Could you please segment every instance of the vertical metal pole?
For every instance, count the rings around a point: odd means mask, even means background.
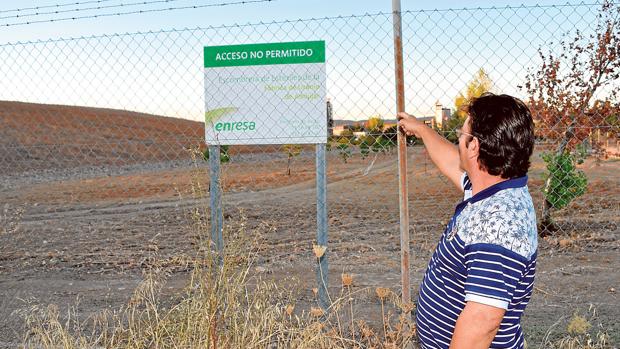
[[[326,199],[327,195],[326,166],[326,143],[316,144],[316,174],[317,196],[317,244],[323,246],[327,246],[328,240],[327,207],[327,203]],[[317,275],[319,304],[323,310],[327,311],[330,305],[327,288],[328,284],[328,260],[327,256],[328,252],[327,250],[318,261],[317,270]]]
[[[220,145],[209,145],[209,159],[210,181],[210,196],[211,218],[211,239],[215,243],[220,259],[222,263],[223,241],[222,231],[223,227],[223,219],[221,201],[222,193],[221,193],[220,170]]]
[[[406,136],[401,130],[398,134],[398,150],[399,184],[400,232],[401,256],[401,268],[402,300],[403,304],[407,304],[411,303],[410,287],[410,250],[408,201],[407,174],[407,159]],[[403,58],[402,38],[401,9],[400,0],[392,0],[393,16],[394,48],[397,113],[405,110],[404,87]]]

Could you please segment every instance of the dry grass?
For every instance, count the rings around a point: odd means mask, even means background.
[[[144,274],[144,281],[137,287],[128,303],[119,310],[101,312],[80,321],[76,309],[62,315],[57,306],[32,306],[25,316],[28,330],[23,339],[23,346],[29,348],[271,348],[401,348],[412,342],[415,334],[415,328],[408,316],[413,306],[400,304],[397,296],[390,289],[377,289],[377,296],[382,305],[382,330],[373,329],[365,320],[355,318],[355,296],[369,293],[368,289],[352,290],[353,276],[348,274],[342,276],[343,284],[339,295],[330,295],[333,305],[328,309],[312,306],[306,310],[294,303],[299,298],[299,290],[294,286],[283,287],[272,281],[267,281],[252,273],[262,242],[261,231],[270,227],[263,227],[248,233],[243,212],[224,229],[225,250],[219,254],[210,238],[209,211],[205,208],[196,208],[187,213],[191,216],[193,235],[197,238],[195,254],[191,261],[191,273],[182,293],[170,300],[163,295],[162,288],[168,276],[165,262],[151,264]],[[385,313],[383,303],[388,303],[394,308],[401,309],[400,316]],[[193,190],[195,196],[204,195],[204,189],[196,179]],[[325,253],[320,246],[314,246],[314,253]]]
[[[293,288],[285,288],[250,274],[261,237],[250,237],[245,233],[243,221],[234,228],[227,226],[225,240],[227,244],[222,256],[212,248],[209,239],[204,237],[193,262],[193,269],[182,295],[171,301],[167,301],[160,290],[167,276],[163,269],[156,266],[146,272],[144,280],[136,289],[127,305],[115,312],[105,311],[80,321],[75,310],[62,315],[56,306],[31,307],[26,319],[29,330],[23,341],[24,347],[33,348],[270,348],[381,348],[401,347],[412,340],[415,330],[404,314],[396,320],[385,314],[383,330],[378,332],[363,321],[354,319],[354,298],[359,291],[353,292],[351,286],[353,280],[351,275],[344,275],[342,291],[328,311],[312,306],[309,311],[298,311],[294,300],[298,298]],[[397,299],[391,290],[381,289],[380,302],[392,302]],[[205,229],[204,216],[194,210],[198,229]],[[349,313],[347,324],[342,320]]]
[[[596,308],[591,304],[585,315],[580,315],[577,310],[570,319],[561,318],[553,325],[548,330],[539,348],[552,349],[610,349],[614,348],[613,343],[611,343],[609,334],[602,323],[598,320]],[[561,329],[555,334],[556,328]]]
[[[244,218],[238,224],[226,226],[226,250],[220,256],[212,247],[207,232],[208,224],[203,211],[191,211],[197,230],[202,238],[193,261],[193,269],[183,293],[171,301],[162,296],[161,289],[167,276],[164,270],[156,264],[146,272],[144,280],[134,292],[128,304],[118,311],[104,311],[81,321],[74,308],[63,315],[55,304],[45,307],[33,306],[26,314],[28,330],[22,345],[27,348],[273,348],[402,348],[414,343],[415,327],[404,314],[408,314],[413,306],[400,304],[398,295],[388,288],[352,290],[356,281],[353,275],[345,273],[341,275],[342,286],[341,291],[327,312],[318,307],[310,307],[309,311],[299,310],[294,299],[299,299],[294,287],[285,288],[250,274],[261,238],[255,235],[251,238],[246,234]],[[556,349],[612,349],[609,336],[597,319],[596,310],[591,306],[584,316],[576,312],[571,319],[562,318],[550,327],[542,343],[534,347]],[[355,298],[371,292],[381,304],[382,327],[376,329],[363,319],[355,319]],[[398,316],[385,313],[385,303],[402,310]]]

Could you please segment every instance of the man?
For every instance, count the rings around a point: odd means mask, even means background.
[[[405,133],[422,139],[432,160],[443,174],[464,192],[464,201],[458,204],[454,214],[442,235],[429,264],[420,288],[416,313],[417,328],[422,348],[524,348],[524,340],[519,320],[532,294],[536,262],[537,230],[535,211],[527,186],[527,173],[534,144],[534,126],[530,112],[523,102],[510,96],[487,93],[472,101],[468,108],[468,116],[462,128],[457,130],[458,146],[452,144],[412,116],[406,113],[398,113],[399,124]]]

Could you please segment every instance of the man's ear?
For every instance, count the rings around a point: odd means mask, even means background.
[[[477,157],[479,153],[479,146],[480,146],[478,138],[474,137],[473,137],[469,143],[467,145],[468,152],[470,153],[470,157]]]

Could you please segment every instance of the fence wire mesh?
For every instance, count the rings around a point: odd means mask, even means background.
[[[122,227],[130,226],[132,234],[148,239],[148,230],[160,230],[172,260],[182,249],[183,238],[178,208],[197,204],[191,197],[196,186],[208,188],[204,122],[205,90],[203,46],[321,40],[326,42],[327,100],[325,104],[326,118],[333,119],[327,144],[330,251],[335,270],[346,269],[351,260],[366,261],[367,284],[398,284],[398,197],[392,20],[391,12],[351,16],[47,40],[0,45],[0,132],[0,168],[1,184],[0,201],[11,207],[24,206],[34,214],[64,214],[65,218],[80,210],[103,209],[96,214],[134,212],[126,217],[105,220],[96,228],[110,232],[111,241],[129,240]],[[547,82],[537,74],[549,55],[562,61],[558,74],[571,74],[571,49],[563,50],[577,34],[585,38],[597,33],[601,4],[410,11],[402,12],[406,108],[453,141],[464,118],[457,107],[483,90],[514,95],[530,104],[537,124],[537,143],[530,173],[530,189],[541,218],[544,209],[552,213],[553,223],[542,228],[552,234],[587,234],[590,244],[615,240],[608,233],[617,232],[620,213],[620,188],[617,159],[619,152],[618,74],[606,76],[582,114],[590,121],[575,123],[569,114],[554,115],[537,103],[536,84]],[[252,228],[268,222],[273,239],[265,248],[270,254],[264,261],[291,271],[290,265],[309,265],[313,256],[305,253],[315,235],[315,154],[313,145],[291,145],[284,139],[276,145],[232,145],[221,149],[224,216],[233,220],[241,214]],[[412,246],[414,255],[427,255],[460,196],[436,170],[419,140],[411,138],[408,149]],[[126,243],[109,259],[112,267],[131,268],[134,252]],[[569,133],[571,156],[544,162],[542,154],[555,152]],[[548,165],[576,167],[575,171],[562,172],[546,184]],[[75,223],[68,220],[63,229],[95,229],[87,218]],[[86,234],[77,238],[97,250]],[[170,214],[151,213],[158,208],[172,208]],[[565,93],[579,93],[579,86],[568,87]],[[58,250],[66,249],[61,238],[56,241]],[[78,265],[81,256],[63,262]],[[413,272],[420,272],[425,265],[414,265]],[[590,76],[587,65],[583,65],[583,76]],[[308,115],[296,115],[301,123]],[[244,99],[244,90],[234,97]]]

